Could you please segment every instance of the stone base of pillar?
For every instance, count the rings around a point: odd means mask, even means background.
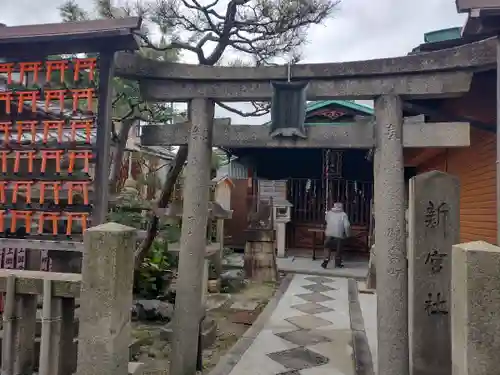
[[[263,282],[272,281],[276,281],[278,277],[274,245],[274,230],[264,229],[251,229],[246,231],[247,237],[244,256],[244,267],[246,277],[254,281]]]

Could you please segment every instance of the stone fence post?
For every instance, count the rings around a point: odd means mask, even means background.
[[[107,223],[88,229],[84,235],[84,251],[82,263],[82,283],[80,299],[80,329],[79,333],[77,375],[123,375],[128,373],[129,347],[131,337],[130,316],[133,296],[134,254],[136,235],[136,229],[114,223]]]
[[[453,245],[452,258],[451,324],[452,348],[452,375],[490,375],[499,373],[500,363],[500,279],[499,275],[500,265],[500,248],[482,241]]]

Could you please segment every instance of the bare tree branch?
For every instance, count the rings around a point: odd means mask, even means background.
[[[270,108],[270,104],[268,103],[253,102],[251,103],[254,107],[254,110],[249,112],[247,111],[242,111],[223,103],[224,102],[216,102],[217,105],[226,110],[238,115],[242,117],[252,117],[261,116],[266,114],[269,113]]]
[[[285,58],[292,63],[296,63],[300,58],[300,48],[306,41],[308,28],[312,25],[321,23],[330,16],[340,1],[336,0],[229,0],[222,15],[221,0],[214,0],[207,4],[203,4],[198,0],[158,0],[153,12],[152,21],[161,27],[168,27],[175,31],[169,42],[160,47],[151,42],[146,35],[140,35],[145,47],[162,51],[181,49],[196,54],[199,64],[204,65],[216,65],[228,49],[251,57],[255,65],[272,65],[277,58]],[[255,111],[244,112],[226,104],[217,103],[223,108],[244,117],[261,116],[268,113],[269,105],[254,103]],[[188,35],[182,39],[176,35]],[[207,52],[209,44],[213,48]]]

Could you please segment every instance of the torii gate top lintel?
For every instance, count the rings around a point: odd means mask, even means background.
[[[494,67],[496,62],[496,46],[493,38],[448,49],[399,57],[350,62],[313,64],[298,64],[291,67],[291,79],[309,81],[307,93],[308,100],[340,99],[372,99],[377,96],[390,93],[403,96],[405,99],[447,97],[468,92],[473,72]],[[144,97],[150,100],[167,101],[184,101],[196,98],[211,98],[215,100],[232,101],[269,100],[272,94],[271,80],[286,80],[288,76],[287,66],[258,67],[233,67],[207,66],[162,62],[145,58],[135,54],[119,53],[115,60],[116,74],[123,77],[132,78],[141,81],[141,90]]]

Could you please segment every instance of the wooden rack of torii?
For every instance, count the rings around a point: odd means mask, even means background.
[[[6,236],[51,239],[62,237],[80,236],[87,227],[92,208],[90,197],[92,186],[91,164],[95,161],[92,133],[96,127],[96,116],[94,112],[96,93],[94,83],[97,72],[97,58],[74,58],[76,59],[0,63],[0,74],[5,78],[6,86],[0,93],[0,101],[3,105],[8,121],[0,121],[0,206],[0,232]],[[61,115],[68,111],[70,116],[63,116],[59,119],[38,119],[40,110],[50,113],[55,104]],[[59,87],[55,88],[53,80],[55,72],[60,78]],[[68,88],[67,71],[72,72],[72,81]],[[67,102],[71,102],[71,111],[64,110]],[[44,83],[40,83],[42,74],[46,75]]]

